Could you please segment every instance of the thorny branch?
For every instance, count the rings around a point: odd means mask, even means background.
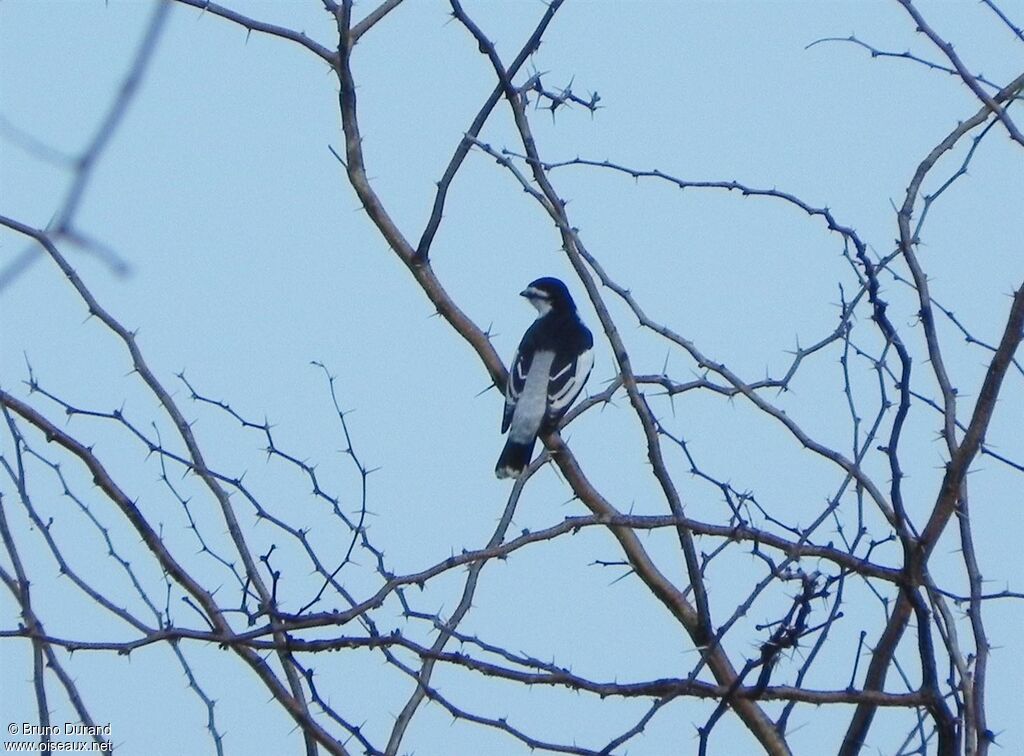
[[[987,134],[999,128],[1024,145],[1011,113],[1024,85],[1024,74],[1002,86],[974,73],[909,0],[897,0],[950,66],[845,38],[877,57],[893,57],[958,76],[984,104],[923,157],[895,211],[896,244],[882,256],[837,212],[786,190],[628,166],[611,160],[547,157],[531,121],[539,110],[558,118],[599,111],[600,95],[547,87],[531,62],[563,4],[550,2],[508,66],[489,35],[458,0],[450,0],[453,16],[485,59],[495,84],[454,146],[422,229],[403,229],[370,180],[358,107],[357,42],[379,35],[402,0],[385,0],[355,20],[351,1],[322,0],[337,39],[336,46],[205,0],[176,0],[245,30],[288,41],[328,65],[338,81],[345,175],[366,216],[455,337],[470,345],[488,379],[500,389],[508,376],[486,330],[456,300],[430,258],[454,181],[472,154],[485,155],[538,205],[587,297],[615,363],[612,377],[564,418],[562,429],[624,397],[660,501],[658,514],[634,514],[630,502],[616,502],[586,474],[600,463],[574,454],[558,430],[543,438],[546,451],[514,486],[489,537],[450,556],[398,572],[373,531],[371,475],[329,369],[319,362],[349,477],[339,476],[282,444],[273,424],[203,391],[200,381],[177,375],[194,412],[227,418],[313,506],[287,507],[243,474],[219,467],[174,392],[146,360],[138,335],[101,303],[65,255],[68,245],[101,249],[73,223],[93,170],[143,78],[170,3],[159,3],[130,73],[83,156],[72,160],[73,180],[56,222],[46,229],[0,214],[0,224],[29,242],[32,259],[47,257],[127,356],[132,376],[157,403],[158,415],[141,420],[139,410],[95,408],[52,390],[29,369],[25,397],[7,383],[0,391],[7,436],[0,462],[1,581],[18,611],[18,624],[0,628],[0,643],[23,643],[31,654],[33,695],[40,725],[49,723],[57,690],[86,725],[96,722],[71,672],[72,654],[139,654],[170,647],[205,713],[212,748],[223,754],[226,731],[194,653],[209,644],[242,661],[297,726],[307,752],[397,754],[412,751],[416,721],[429,707],[530,749],[564,753],[619,754],[650,727],[686,716],[695,726],[677,742],[711,754],[723,729],[743,727],[766,753],[790,754],[794,712],[851,710],[839,753],[861,753],[879,709],[899,713],[907,728],[901,751],[986,754],[995,738],[985,705],[992,643],[984,615],[991,600],[1021,600],[1017,590],[984,590],[985,535],[972,523],[968,480],[979,456],[998,459],[1010,476],[1024,472],[1024,460],[985,444],[1008,379],[1024,377],[1017,352],[1024,333],[1024,282],[1017,282],[999,339],[984,338],[933,297],[921,239],[935,199],[962,178]],[[574,224],[553,175],[569,170],[602,171],[695,191],[777,202],[828,229],[849,271],[839,286],[838,314],[775,375],[746,376],[652,311],[601,263],[608,253]],[[677,629],[672,672],[661,678],[610,679],[582,664],[555,663],[546,649],[519,650],[472,627],[473,608],[497,561],[520,560],[605,532],[611,537],[596,564],[628,569],[629,590],[650,600]],[[801,522],[742,484],[743,466],[725,476],[703,460],[695,428],[674,418],[675,402],[695,397],[741,404],[767,423],[773,444],[787,438],[831,470],[834,484],[810,521]],[[464,694],[459,680],[543,689],[603,702],[641,700],[634,714],[606,708],[616,725],[586,746],[570,728],[553,735]],[[41,611],[25,555],[38,542],[61,576],[120,632],[94,638]],[[392,707],[388,725],[363,722],[363,710],[333,693],[328,663],[330,655],[377,658],[400,693],[375,707]],[[830,367],[849,419],[848,448],[815,435],[792,397],[805,375]],[[945,447],[944,472],[927,511],[909,499],[902,480],[920,467],[911,454],[911,413],[921,412]],[[512,531],[519,500],[548,461],[559,471],[575,511],[543,527]],[[127,593],[115,590],[100,568],[77,559],[67,547],[69,512],[50,514],[35,491],[55,486],[96,534]],[[115,432],[140,466],[154,465],[159,488],[135,497],[121,464],[88,440],[101,429]],[[985,356],[981,385],[968,387],[958,375],[943,324]],[[955,518],[964,587],[940,580],[932,569],[943,533]],[[483,137],[504,98],[517,146],[496,149]],[[690,372],[646,365],[640,340],[653,339]],[[167,536],[155,511],[171,511],[187,532],[192,553]],[[927,192],[945,156],[971,139],[960,166]],[[848,616],[856,592],[877,601],[880,619]],[[919,320],[909,327],[889,309],[908,292]],[[8,127],[7,132],[40,156],[63,161],[58,152]],[[454,609],[435,606],[457,575]],[[1023,40],[1019,26],[986,0],[998,20]],[[709,702],[701,715],[686,713],[684,701]],[[136,541],[130,554],[122,536],[129,528]],[[857,653],[844,641],[857,634]]]
[[[66,192],[51,220],[48,229],[53,239],[71,242],[82,251],[95,255],[106,262],[114,272],[124,276],[130,269],[130,265],[108,246],[98,241],[82,230],[76,222],[82,200],[105,153],[140,88],[152,59],[171,7],[169,2],[154,3],[153,12],[127,73],[120,84],[117,93],[84,149],[78,155],[70,155],[41,142],[0,116],[0,126],[32,155],[44,162],[52,163],[71,171],[71,179]],[[31,245],[0,268],[0,292],[11,285],[40,258],[37,245]]]

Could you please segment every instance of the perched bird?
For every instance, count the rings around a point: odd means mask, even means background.
[[[501,431],[510,433],[494,470],[498,478],[517,478],[529,464],[538,434],[555,429],[557,424],[584,387],[593,366],[593,335],[579,319],[575,304],[565,284],[556,278],[544,277],[533,281],[521,294],[538,310],[539,316],[525,333],[514,357],[508,380]]]

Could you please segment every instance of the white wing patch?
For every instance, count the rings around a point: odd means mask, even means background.
[[[520,439],[531,433],[536,434],[542,424],[550,426],[558,421],[571,406],[581,392],[593,368],[594,360],[592,349],[587,350],[565,361],[552,351],[542,350],[526,354],[533,359],[522,359],[523,355],[518,351],[514,357],[507,382],[502,423],[502,433],[513,428],[513,438]]]
[[[568,409],[580,393],[589,376],[594,364],[593,350],[588,349],[555,373],[550,376],[548,394],[548,414],[552,417],[557,417]]]
[[[514,356],[507,382],[506,388],[501,430],[503,433],[507,431],[511,422],[517,401],[525,385],[527,371],[526,360],[521,359],[521,354],[518,350]]]
[[[520,359],[520,354],[517,352],[514,357],[512,365],[512,371],[509,376],[506,393],[506,405],[514,405],[519,396],[522,389],[525,384],[526,376],[526,371],[524,361]]]
[[[549,374],[555,355],[552,351],[536,351],[520,394],[515,401],[515,406],[511,421],[510,440],[517,442],[532,441],[536,436],[545,417],[548,405]]]

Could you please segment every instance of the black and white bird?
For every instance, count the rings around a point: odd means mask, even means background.
[[[521,294],[538,310],[539,316],[525,333],[514,357],[508,380],[501,431],[510,433],[494,470],[498,478],[517,478],[529,464],[538,435],[556,428],[557,424],[584,387],[593,366],[593,338],[591,332],[579,319],[575,304],[565,284],[557,278],[545,277],[533,281]]]

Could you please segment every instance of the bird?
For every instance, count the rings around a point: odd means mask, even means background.
[[[543,276],[533,281],[520,293],[538,310],[538,317],[526,331],[514,356],[507,383],[501,429],[509,434],[494,471],[498,478],[518,478],[529,464],[538,435],[555,429],[559,421],[583,389],[593,367],[593,335],[581,321],[569,290],[560,279]]]

